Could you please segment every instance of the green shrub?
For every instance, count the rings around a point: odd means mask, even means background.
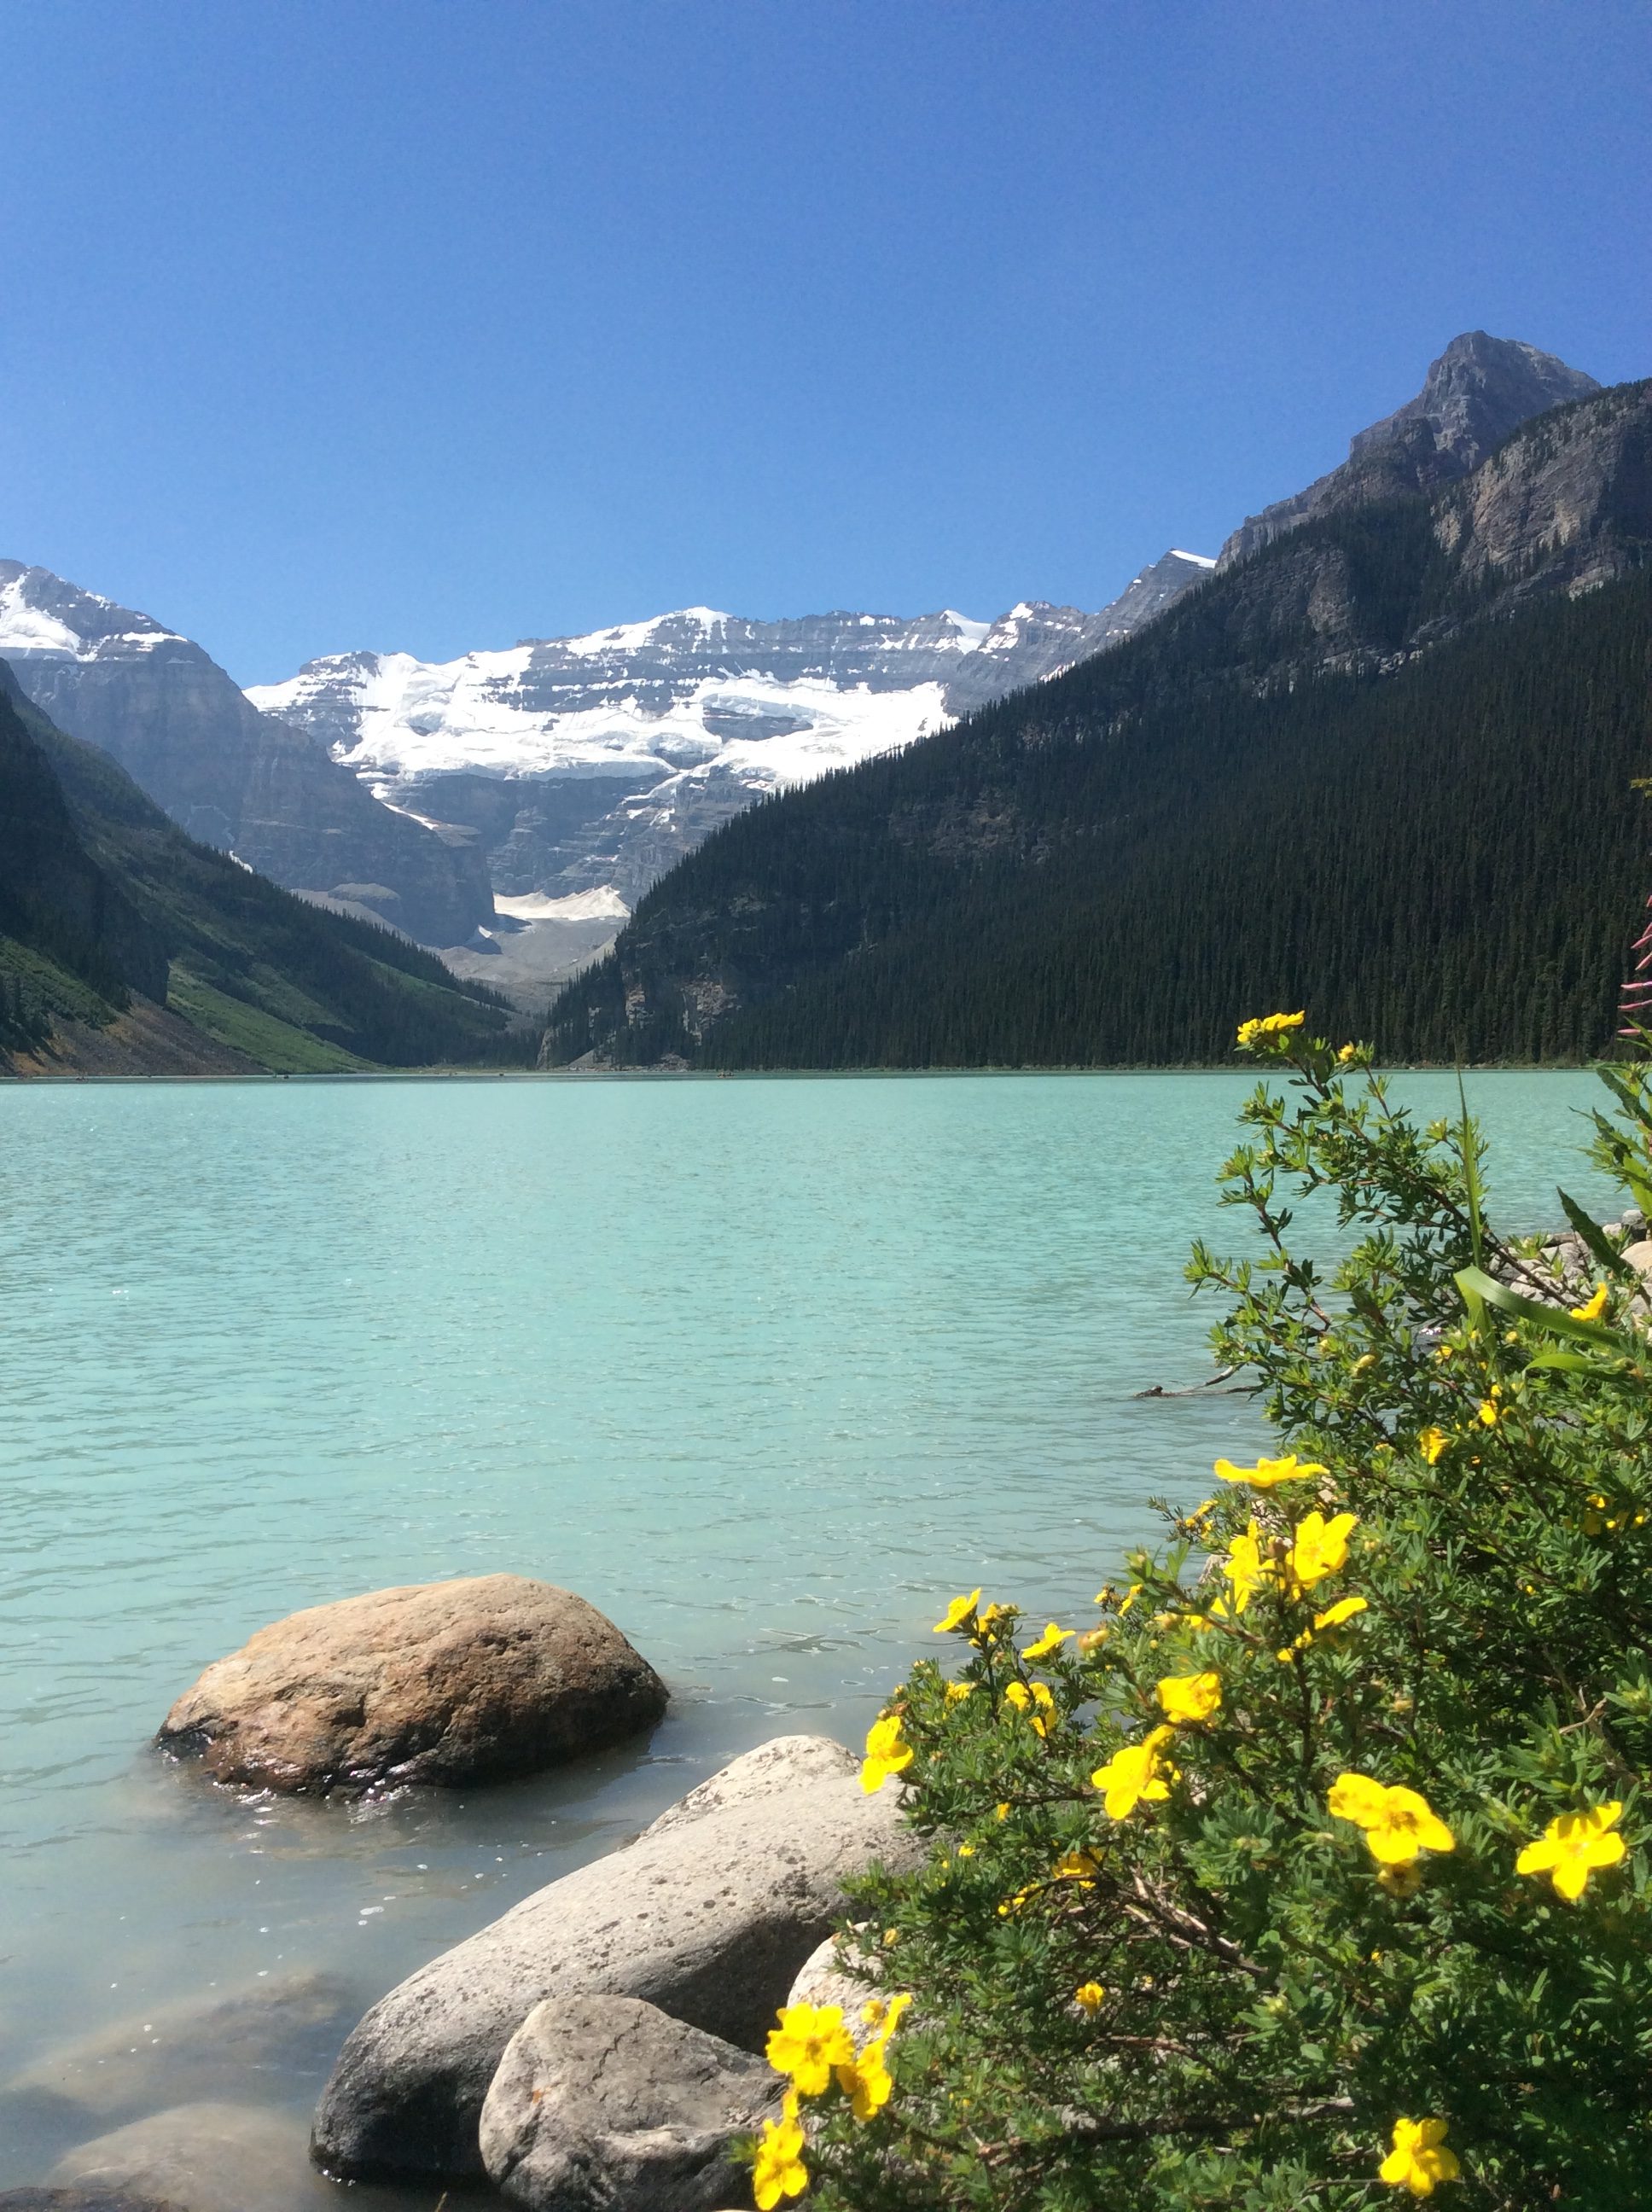
[[[1652,1933],[1643,1781],[1652,1746],[1652,1485],[1646,1327],[1625,1232],[1604,1233],[1571,1206],[1592,1279],[1563,1284],[1537,1244],[1498,1239],[1479,1218],[1480,1139],[1471,1122],[1417,1127],[1352,1047],[1334,1051],[1282,1016],[1245,1026],[1241,1044],[1272,1066],[1243,1113],[1249,1136],[1224,1169],[1224,1198],[1254,1215],[1265,1256],[1236,1264],[1196,1249],[1189,1275],[1229,1297],[1215,1350],[1248,1374],[1279,1433],[1279,1455],[1244,1470],[1218,1462],[1212,1498],[1178,1514],[1088,1627],[1029,1632],[1013,1607],[961,1597],[941,1625],[955,1667],[919,1662],[872,1734],[865,1782],[905,1789],[908,1817],[935,1844],[921,1874],[867,1878],[854,1899],[859,1940],[911,2008],[874,2050],[801,2077],[786,2061],[811,2022],[793,2016],[775,2051],[801,2094],[759,2156],[759,2202],[793,2196],[859,2212],[1226,2207],[1334,2212],[1432,2196],[1467,2207],[1626,2209],[1652,2203]],[[1607,1072],[1616,1106],[1594,1149],[1652,1218],[1652,1082],[1643,1066]],[[1352,1250],[1328,1275],[1287,1245],[1291,1192],[1333,1194]],[[868,2066],[893,2081],[882,2101],[860,2089]]]

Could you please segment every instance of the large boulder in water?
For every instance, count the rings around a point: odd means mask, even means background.
[[[710,2212],[742,2194],[750,2177],[732,2155],[738,2137],[756,2132],[761,2118],[778,2116],[781,2085],[763,2060],[630,1997],[583,1996],[548,2001],[536,2007],[508,2043],[483,2105],[479,2132],[481,2154],[490,2179],[522,2212]]]
[[[501,1574],[383,1590],[301,1611],[256,1633],[240,1650],[212,1664],[170,1711],[156,1740],[164,1747],[197,1753],[217,1780],[293,1792],[392,1781],[451,1785],[535,1771],[635,1733],[659,1720],[668,1701],[665,1685],[612,1622],[579,1596],[545,1583]]]
[[[855,1755],[829,1739],[791,1735],[743,1755],[666,1811],[632,1844],[554,1882],[410,1977],[369,2011],[348,2039],[317,2111],[312,2154],[325,2169],[351,2179],[400,2173],[456,2178],[482,2171],[477,2129],[484,2098],[507,2045],[530,2011],[547,1997],[592,1994],[634,1996],[736,2046],[758,2050],[799,1969],[845,1909],[844,1880],[872,1864],[915,1865],[925,1846],[899,1820],[899,1791],[862,1792]]]

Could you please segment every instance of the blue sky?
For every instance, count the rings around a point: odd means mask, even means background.
[[[10,0],[0,176],[0,554],[41,562],[185,629],[244,681],[275,679],[311,655],[362,646],[440,657],[701,603],[761,617],[833,608],[994,614],[1023,597],[1100,605],[1169,544],[1212,552],[1235,521],[1341,459],[1350,432],[1408,397],[1447,338],[1476,325],[1545,346],[1608,381],[1652,373],[1652,15],[1640,0],[1334,6],[1249,0]]]

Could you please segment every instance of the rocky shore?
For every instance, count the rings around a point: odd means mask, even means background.
[[[0,2193],[0,2212],[306,2212],[339,2181],[440,2194],[447,2184],[493,2188],[524,2212],[712,2212],[750,2201],[750,2180],[734,2146],[779,2110],[780,2083],[760,2054],[779,2008],[845,1972],[830,1940],[847,1910],[846,1881],[873,1864],[914,1864],[924,1848],[901,1821],[897,1791],[865,1792],[855,1753],[827,1737],[788,1734],[750,1750],[679,1798],[630,1842],[550,1884],[412,1973],[348,2029],[339,1989],[326,1975],[298,1975],[239,1994],[179,2003],[129,2044],[126,2026],[44,2056],[0,2095],[58,2104],[88,2130],[34,2189]],[[293,1615],[209,1668],[166,1717],[156,1741],[226,1785],[349,1797],[391,1785],[449,1785],[542,1768],[653,1726],[666,1707],[666,1686],[614,1624],[572,1593],[508,1575],[372,1593]],[[302,2043],[337,2053],[315,2115],[308,2152],[280,2113],[246,2100],[281,2053]],[[187,2100],[144,2110],[160,2081]]]

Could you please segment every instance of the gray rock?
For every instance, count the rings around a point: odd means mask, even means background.
[[[305,2158],[301,2124],[271,2111],[223,2103],[204,2102],[175,2106],[101,2136],[65,2154],[46,2178],[54,2185],[162,2199],[189,2212],[299,2212],[319,2196],[317,2181]]]
[[[317,2111],[312,2151],[325,2168],[351,2179],[398,2172],[460,2176],[481,2170],[477,2128],[487,2089],[507,2043],[529,2011],[545,1998],[592,1992],[642,1998],[689,2024],[748,2050],[758,2049],[799,1967],[844,1909],[843,1879],[879,1860],[890,1865],[919,1863],[923,1844],[899,1820],[899,1790],[863,1793],[854,1754],[828,1739],[791,1735],[747,1753],[675,1804],[629,1846],[556,1881],[404,1982],[369,2012],[349,2037]]]
[[[610,1620],[574,1594],[517,1576],[497,1575],[384,1590],[302,1611],[257,1632],[240,1651],[214,1663],[170,1711],[156,1740],[164,1747],[200,1753],[215,1779],[291,1792],[392,1781],[450,1785],[542,1768],[648,1728],[665,1710],[665,1685]]]
[[[877,1994],[876,1985],[880,1978],[877,1958],[868,1954],[845,1950],[841,1939],[832,1936],[816,1948],[799,1969],[785,2001],[787,2004],[838,2005],[858,2045],[877,2029],[861,2020],[861,2008]]]
[[[633,1998],[580,1995],[538,2004],[510,2040],[487,2094],[478,2130],[481,2154],[489,2177],[510,2201],[531,2212],[711,2212],[749,2185],[744,2168],[732,2156],[733,2142],[778,2111],[781,2084],[762,2060]]]
[[[5,2083],[3,2096],[75,2108],[88,2118],[103,2119],[155,2108],[164,2097],[188,2103],[244,2094],[253,2078],[288,2087],[296,2077],[319,2073],[349,2014],[349,1993],[343,1982],[320,1973],[305,1973],[259,1981],[226,1995],[214,1992],[174,2000],[59,2046],[33,2061]]]
[[[136,2196],[129,2192],[62,2188],[27,2187],[0,2191],[0,2212],[181,2212],[183,2209],[152,2197]]]

